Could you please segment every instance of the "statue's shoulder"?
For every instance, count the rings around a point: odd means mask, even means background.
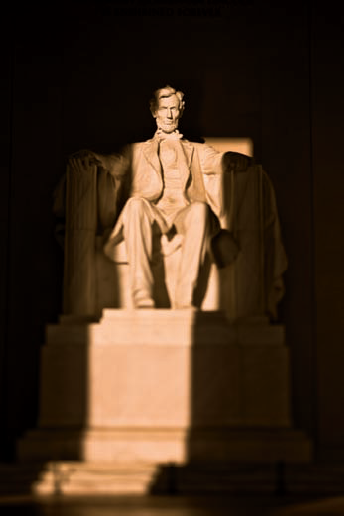
[[[189,142],[195,149],[201,152],[208,146],[203,142]]]
[[[206,152],[210,149],[212,149],[209,145],[204,142],[196,142],[188,140],[183,138],[181,141],[184,145],[191,147],[200,154],[202,154]]]

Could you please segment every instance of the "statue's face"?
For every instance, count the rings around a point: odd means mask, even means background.
[[[172,95],[172,96],[160,99],[158,108],[154,115],[156,119],[157,127],[166,133],[171,133],[177,129],[179,123],[179,119],[181,115],[179,107],[179,100],[176,95]]]

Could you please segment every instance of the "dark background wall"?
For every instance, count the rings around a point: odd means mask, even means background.
[[[68,154],[86,147],[104,152],[114,150],[122,143],[150,138],[154,130],[154,122],[148,110],[148,100],[155,87],[170,83],[186,92],[187,107],[181,126],[188,139],[207,136],[252,138],[256,157],[268,172],[275,187],[289,264],[286,280],[287,293],[280,307],[280,319],[285,324],[292,358],[294,419],[296,427],[305,430],[314,440],[318,458],[344,458],[344,392],[342,374],[344,361],[343,236],[344,205],[342,147],[344,109],[342,93],[343,89],[341,15],[330,3],[295,4],[291,2],[223,1],[146,2],[145,8],[153,11],[139,11],[143,3],[112,1],[91,2],[15,8],[3,20],[1,103],[1,166],[0,335],[0,409],[2,457],[11,459],[16,438],[36,423],[38,398],[39,350],[44,341],[44,324],[56,321],[61,309],[62,254],[54,239],[54,222],[51,211],[54,187],[63,173]]]

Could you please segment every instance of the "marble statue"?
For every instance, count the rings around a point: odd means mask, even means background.
[[[189,308],[195,305],[195,290],[207,255],[221,267],[226,267],[243,252],[242,245],[233,238],[233,223],[237,225],[236,235],[242,235],[243,248],[247,239],[252,240],[252,223],[248,221],[247,215],[263,224],[256,232],[259,243],[255,242],[254,252],[247,247],[253,266],[239,261],[239,274],[244,278],[247,270],[257,269],[255,277],[263,286],[258,288],[262,300],[251,302],[252,306],[260,304],[259,309],[250,307],[246,300],[247,311],[276,313],[276,305],[283,294],[282,274],[286,268],[286,259],[280,237],[279,224],[273,189],[265,173],[248,157],[237,153],[217,151],[207,144],[191,142],[185,139],[178,129],[185,105],[184,94],[170,86],[156,90],[150,104],[151,112],[156,121],[157,129],[152,139],[129,145],[119,154],[105,156],[89,151],[80,151],[69,159],[66,176],[56,193],[55,212],[66,217],[65,257],[65,311],[75,313],[91,313],[94,293],[94,253],[96,236],[102,233],[103,251],[108,258],[115,261],[116,247],[124,240],[126,250],[133,303],[135,308],[154,308],[152,261],[157,240],[162,254],[166,255],[181,247],[181,255],[176,278],[173,308]],[[258,265],[263,246],[267,246],[268,259]],[[246,290],[255,291],[251,276],[246,280]],[[269,209],[262,209],[262,202],[267,202]],[[245,233],[245,221],[251,228]],[[249,192],[246,204],[244,197]],[[267,221],[263,220],[267,212]],[[239,308],[240,313],[246,310]]]
[[[208,196],[203,179],[203,174],[221,174],[224,154],[207,145],[188,142],[178,130],[179,121],[184,111],[184,94],[169,86],[156,90],[151,106],[151,111],[157,125],[157,130],[153,138],[145,142],[134,144],[132,151],[131,180],[132,184],[130,195],[104,248],[105,253],[111,258],[111,249],[115,243],[124,238],[126,245],[134,304],[137,308],[154,307],[153,290],[153,278],[150,265],[153,251],[153,231],[162,235],[169,241],[179,235],[183,235],[182,252],[176,284],[174,308],[188,308],[194,305],[193,296],[201,267],[212,238],[220,231],[220,224],[217,216],[219,212],[219,202],[215,205]],[[242,156],[246,169],[248,159]]]

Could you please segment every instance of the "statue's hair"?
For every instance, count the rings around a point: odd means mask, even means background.
[[[159,100],[162,98],[167,98],[173,95],[176,95],[179,101],[180,117],[183,113],[185,108],[184,94],[182,91],[178,91],[174,88],[167,84],[165,87],[157,89],[154,93],[152,98],[150,101],[150,109],[153,116],[157,110],[159,105]]]

